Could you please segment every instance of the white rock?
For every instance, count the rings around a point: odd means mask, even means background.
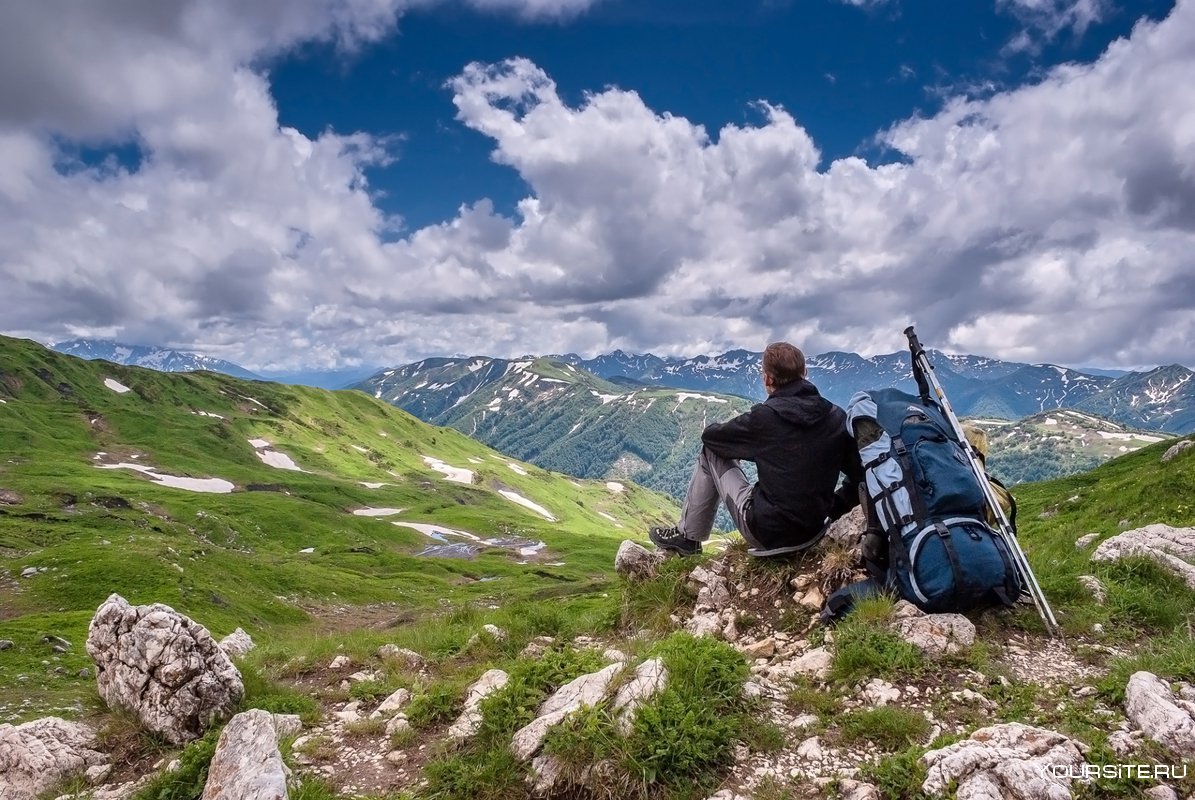
[[[1009,723],[978,729],[966,740],[926,753],[923,759],[929,769],[921,789],[932,796],[945,794],[952,782],[957,782],[957,798],[1004,800],[1006,796],[1022,800],[1070,800],[1070,774],[1077,773],[1083,767],[1085,746],[1059,733],[1018,723]],[[1061,768],[1056,775],[1049,767]]]
[[[131,710],[145,728],[161,734],[172,743],[182,744],[200,736],[215,720],[225,718],[236,708],[245,690],[238,670],[204,627],[164,605],[130,606],[121,596],[113,594],[101,605],[91,622],[85,649],[97,665],[97,688],[108,706]]]
[[[227,636],[219,642],[219,647],[231,658],[237,659],[241,658],[254,649],[255,645],[251,638],[242,628],[238,627],[235,631]]]
[[[344,655],[338,655],[329,663],[329,669],[334,670],[339,670],[350,666],[352,662],[348,656]]]
[[[862,693],[864,698],[874,706],[885,706],[899,700],[902,695],[901,690],[880,678],[873,678],[864,688]]]
[[[271,714],[258,708],[235,715],[221,733],[209,769],[202,800],[287,800],[286,771],[278,746],[278,734]]]
[[[450,740],[462,740],[475,734],[483,720],[480,710],[480,703],[492,693],[502,688],[507,684],[509,677],[505,671],[492,669],[483,674],[468,690],[462,713],[449,729],[447,735]]]
[[[1133,674],[1130,678],[1126,690],[1126,715],[1132,724],[1147,736],[1183,758],[1195,759],[1195,717],[1188,702],[1176,699],[1169,686],[1151,673],[1142,671]]]
[[[511,743],[512,751],[520,761],[527,761],[538,751],[550,728],[562,721],[568,716],[581,708],[594,706],[602,699],[614,678],[624,668],[622,663],[614,663],[596,672],[580,676],[557,689],[538,709],[537,718],[516,732]]]
[[[840,800],[882,800],[881,796],[878,790],[874,785],[850,779],[843,779],[839,783]]]
[[[1100,534],[1098,533],[1089,533],[1082,536],[1077,539],[1075,545],[1077,549],[1084,549],[1099,538]]]
[[[564,774],[564,763],[554,755],[540,755],[533,759],[531,765],[531,772],[527,779],[531,786],[531,794],[535,797],[549,797],[562,782]]]
[[[955,654],[974,644],[976,632],[975,625],[962,614],[923,614],[918,611],[917,615],[912,615],[905,612],[903,616],[898,616],[890,625],[904,640],[915,646],[925,654],[932,657]],[[916,610],[910,603],[905,605]]]
[[[1160,785],[1144,790],[1144,796],[1150,800],[1180,800],[1178,793],[1173,788],[1164,785]]]
[[[426,667],[426,659],[415,651],[392,644],[385,644],[378,648],[377,655],[384,660],[396,660],[410,669],[421,670]]]
[[[717,638],[723,627],[722,620],[716,612],[711,611],[706,613],[697,614],[685,623],[685,629],[695,637],[708,637]]]
[[[1195,589],[1195,565],[1189,562],[1195,561],[1195,528],[1176,528],[1162,524],[1153,524],[1142,528],[1126,531],[1102,542],[1091,556],[1093,561],[1110,561],[1132,556],[1142,556],[1153,559],[1181,577],[1191,588]]]
[[[1161,459],[1162,463],[1167,463],[1188,449],[1195,445],[1195,441],[1189,439],[1178,442],[1167,449]]]
[[[492,624],[483,624],[483,630],[487,633],[496,641],[500,642],[505,640],[507,635],[506,632],[497,626]]]
[[[1080,575],[1077,579],[1082,586],[1090,593],[1097,604],[1104,605],[1106,601],[1107,597],[1106,589],[1101,581],[1097,577],[1090,575]]]
[[[644,580],[654,578],[664,557],[664,552],[659,550],[649,550],[631,540],[624,540],[619,547],[615,560],[615,572],[628,580]]]
[[[369,716],[374,719],[391,717],[403,708],[410,701],[412,696],[410,691],[404,688],[400,688],[387,697]]]
[[[397,733],[404,732],[412,730],[412,726],[408,719],[402,715],[398,715],[388,721],[385,730],[386,736],[392,736]]]
[[[664,689],[668,680],[668,672],[661,659],[655,658],[642,662],[636,669],[631,679],[622,686],[615,695],[612,708],[618,715],[618,727],[624,736],[630,734],[636,712],[641,705]]]
[[[279,739],[299,734],[303,728],[303,724],[299,715],[295,714],[282,714],[276,713],[272,715],[273,723]]]
[[[828,677],[833,661],[833,654],[823,646],[811,650],[795,659],[772,666],[768,670],[768,674],[774,678],[791,678],[797,675],[801,675],[821,679]]]
[[[798,746],[796,752],[797,756],[807,761],[821,761],[824,755],[819,738],[815,736],[802,741]]]
[[[107,757],[93,749],[96,744],[94,731],[84,724],[51,717],[36,720],[15,726],[0,723],[0,795],[6,800],[33,800],[39,795],[71,777],[85,773],[90,768],[106,763]]]
[[[1118,756],[1123,758],[1128,756],[1137,750],[1141,745],[1145,735],[1140,731],[1116,731],[1108,736],[1108,744],[1111,750]]]

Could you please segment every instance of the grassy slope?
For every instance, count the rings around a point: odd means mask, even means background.
[[[344,604],[393,603],[400,612],[433,610],[445,597],[459,601],[532,598],[550,584],[554,594],[592,594],[606,585],[619,539],[676,513],[668,500],[630,485],[621,493],[524,465],[526,476],[508,467],[510,460],[452,430],[427,426],[404,412],[362,394],[248,382],[210,373],[179,375],[64,357],[29,341],[0,340],[0,487],[21,495],[16,505],[0,505],[0,637],[17,645],[0,655],[0,710],[0,719],[35,717],[39,710],[91,694],[91,682],[73,677],[88,662],[82,647],[91,614],[110,592],[119,592],[135,603],[164,602],[224,634],[239,626],[266,640],[298,636],[320,610]],[[474,561],[414,557],[429,541],[417,531],[388,524],[395,519],[442,524],[486,537],[510,534],[548,543],[539,565],[524,565],[508,550],[484,550]],[[233,494],[203,494],[161,487],[126,469],[98,470],[96,452],[124,461],[136,459],[165,473],[232,480],[238,489]],[[249,438],[267,438],[308,473],[266,467],[255,454]],[[425,454],[476,472],[473,486],[449,482],[422,462]],[[551,522],[496,493],[507,488],[549,509],[560,521]],[[69,655],[53,656],[41,636],[60,634],[75,644]],[[368,518],[348,513],[363,506],[405,508],[398,517]],[[132,389],[121,395],[104,386],[109,377]],[[47,570],[31,578],[17,577],[30,565]],[[244,491],[251,484],[270,486],[274,491]],[[364,488],[362,481],[387,483],[379,489]]]

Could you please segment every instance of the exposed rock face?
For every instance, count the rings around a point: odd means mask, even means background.
[[[1070,776],[1079,774],[1084,762],[1085,746],[1059,733],[1018,723],[1009,723],[978,729],[966,740],[926,753],[923,759],[929,770],[921,789],[932,796],[945,795],[952,781],[957,781],[957,798],[964,800],[1071,800]]]
[[[662,562],[664,555],[663,551],[649,550],[630,540],[624,540],[621,544],[616,555],[615,566],[616,573],[629,580],[640,580],[653,578],[657,574],[658,566]]]
[[[848,547],[857,547],[865,530],[866,524],[865,515],[862,506],[857,506],[848,513],[832,523],[826,534],[826,539]]]
[[[144,727],[163,736],[176,745],[198,738],[214,721],[230,715],[245,693],[239,672],[204,627],[162,604],[132,607],[121,596],[113,594],[100,606],[90,625],[86,648],[97,667],[98,692],[109,706],[125,708],[135,713]]]
[[[1107,597],[1106,589],[1101,581],[1097,577],[1090,575],[1080,575],[1077,579],[1082,586],[1090,592],[1094,600],[1100,605],[1104,605],[1106,601]]]
[[[5,489],[0,489],[0,505],[17,505],[22,503],[23,499],[21,495],[13,490]]]
[[[1190,562],[1195,559],[1195,528],[1176,528],[1162,524],[1153,524],[1145,527],[1124,532],[1102,542],[1091,556],[1093,561],[1110,561],[1132,556],[1143,556],[1153,559],[1179,575],[1191,588],[1195,589],[1195,567]]]
[[[925,614],[906,600],[896,604],[893,614],[895,619],[891,625],[905,640],[919,649],[925,654],[932,657],[955,654],[974,644],[976,633],[975,625],[962,614]]]
[[[235,715],[222,731],[210,766],[202,800],[287,800],[286,771],[278,746],[278,734],[271,713],[256,709]]]
[[[1174,694],[1169,686],[1152,673],[1142,671],[1135,673],[1130,677],[1126,690],[1126,717],[1150,738],[1158,742],[1176,754],[1188,759],[1195,759],[1195,703]]]
[[[594,706],[604,697],[613,679],[623,668],[623,663],[614,663],[594,673],[583,675],[557,689],[540,707],[536,719],[516,732],[511,743],[512,751],[519,760],[526,761],[536,754],[550,729],[581,708]]]
[[[242,629],[239,626],[235,631],[227,636],[219,642],[219,647],[231,658],[241,658],[254,649],[255,645],[250,636]]]
[[[370,717],[375,719],[392,717],[410,702],[412,696],[410,690],[401,687],[385,699],[376,710],[371,713]]]
[[[476,733],[483,720],[479,704],[489,695],[505,686],[509,678],[506,672],[496,669],[491,669],[485,673],[472,685],[468,691],[462,713],[449,729],[448,738],[454,740],[461,740],[469,737]]]
[[[34,800],[38,795],[70,777],[84,773],[88,768],[104,763],[106,759],[102,754],[91,749],[95,744],[95,732],[86,725],[52,717],[37,720],[16,726],[0,724],[0,796],[7,800]]]

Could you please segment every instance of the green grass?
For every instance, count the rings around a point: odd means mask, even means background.
[[[841,718],[842,739],[849,744],[870,741],[885,750],[894,750],[916,744],[930,732],[930,723],[921,713],[891,706],[851,711]]]
[[[885,800],[927,800],[927,796],[920,790],[926,776],[926,766],[919,760],[926,751],[922,747],[911,746],[897,754],[886,756],[875,763],[868,763],[861,766],[860,778],[875,785]]]
[[[631,531],[676,514],[672,501],[629,483],[615,495],[602,482],[580,481],[531,467],[524,476],[506,466],[510,459],[450,429],[432,427],[365,394],[245,381],[210,373],[170,374],[66,357],[26,341],[0,337],[0,451],[0,487],[20,494],[20,504],[0,507],[0,571],[13,579],[0,582],[0,636],[16,643],[0,662],[0,721],[14,722],[72,706],[83,713],[91,681],[70,677],[90,663],[82,649],[89,619],[113,591],[136,604],[163,602],[208,627],[217,637],[243,626],[269,656],[256,662],[268,667],[321,651],[319,637],[367,649],[403,636],[403,630],[359,632],[366,622],[336,624],[334,608],[392,605],[395,618],[410,620],[441,616],[446,601],[452,606],[524,605],[508,622],[517,639],[540,633],[566,636],[576,627],[614,624],[618,604],[600,596],[613,585],[613,558],[621,536],[604,513]],[[489,548],[470,560],[417,557],[430,540],[413,530],[389,524],[395,518],[471,531],[482,538],[514,536],[548,544],[544,559],[564,565],[524,564],[515,552]],[[230,494],[201,494],[157,485],[129,470],[96,468],[100,451],[122,461],[148,464],[167,474],[229,479],[238,489]],[[430,626],[407,645],[436,659],[457,654],[474,630],[455,624],[442,631]],[[307,472],[273,469],[257,459],[250,438],[266,438]],[[472,486],[448,482],[422,462],[424,454],[476,471]],[[49,633],[64,636],[75,645],[46,669],[40,637]],[[555,524],[497,494],[508,488],[552,510]],[[399,517],[369,518],[349,513],[364,506],[406,508]],[[584,601],[586,619],[558,609],[558,600]],[[120,395],[103,386],[108,376],[133,389]],[[29,565],[47,570],[29,578],[16,577]],[[372,490],[363,481],[385,484]]]
[[[924,667],[924,660],[920,651],[887,627],[893,601],[887,598],[870,598],[859,602],[850,615],[835,628],[831,677],[836,680],[847,682],[878,676],[892,678],[916,676]]]

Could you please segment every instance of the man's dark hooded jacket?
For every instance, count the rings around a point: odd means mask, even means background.
[[[747,523],[753,536],[767,548],[801,544],[818,534],[827,516],[836,519],[859,503],[858,485],[863,476],[856,444],[847,429],[845,411],[821,396],[815,386],[803,378],[776,388],[766,401],[728,422],[707,425],[702,435],[703,443],[714,453],[725,458],[754,461],[757,465],[758,481],[753,488]],[[840,472],[847,477],[841,488],[835,491]]]

